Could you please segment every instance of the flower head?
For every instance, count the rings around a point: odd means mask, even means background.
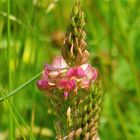
[[[79,89],[89,89],[92,82],[94,82],[97,76],[97,72],[95,68],[94,68],[89,64],[86,63],[80,66],[70,67],[67,64],[63,58],[64,57],[58,56],[60,57],[57,57],[53,60],[52,65],[47,64],[43,70],[41,80],[40,79],[37,83],[38,88],[42,91],[46,91],[45,92],[52,90],[58,90],[63,91],[64,99],[67,99],[68,95],[72,92],[78,91],[76,90]]]

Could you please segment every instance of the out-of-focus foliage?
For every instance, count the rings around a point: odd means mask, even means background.
[[[140,5],[139,0],[81,0],[83,10],[85,13],[88,49],[91,54],[90,62],[99,69],[99,72],[103,78],[104,98],[103,96],[102,111],[100,121],[100,134],[101,140],[139,140],[140,136],[140,67]],[[11,73],[11,89],[10,91],[21,85],[41,71],[43,67],[46,63],[50,63],[53,57],[60,54],[60,50],[68,22],[68,21],[72,7],[75,1],[73,0],[10,0],[10,20],[11,24],[10,47],[10,59],[7,58],[7,0],[1,0],[0,3],[0,90],[1,96],[8,92],[8,73],[9,69]],[[37,90],[35,82],[32,82],[13,97],[13,102],[5,101],[0,103],[0,139],[4,139],[8,136],[9,122],[9,113],[12,112],[14,119],[14,128],[17,137],[22,137],[25,135],[29,138],[34,138],[38,140],[47,139],[55,139],[55,134],[53,124],[55,118],[53,113],[47,105],[47,101],[43,95]],[[8,66],[8,60],[10,63],[10,68]]]

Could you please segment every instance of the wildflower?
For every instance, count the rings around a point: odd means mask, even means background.
[[[65,37],[64,44],[61,48],[62,56],[55,57],[51,65],[46,64],[42,74],[41,79],[37,83],[38,88],[46,94],[49,98],[51,104],[55,110],[54,111],[56,112],[58,119],[55,126],[56,127],[57,139],[83,139],[90,140],[88,139],[98,140],[98,130],[99,118],[101,99],[100,101],[101,93],[101,85],[98,80],[98,82],[94,83],[97,77],[97,73],[96,69],[86,62],[89,57],[89,53],[87,49],[86,38],[84,15],[80,8],[80,0],[77,0],[72,11],[70,20]],[[69,101],[67,102],[63,102],[63,99]],[[91,88],[93,84],[94,84],[94,88]]]
[[[84,15],[82,11],[80,10],[79,6],[80,2],[76,2],[76,3],[72,11],[71,19],[69,24],[64,43],[64,45],[62,48],[62,56],[64,57],[59,56],[54,59],[52,63],[52,65],[47,64],[43,70],[41,80],[39,80],[37,84],[39,89],[46,92],[51,91],[59,91],[63,93],[64,97],[64,99],[67,99],[68,95],[72,92],[76,95],[77,95],[79,89],[82,89],[89,90],[91,85],[95,80],[97,76],[97,72],[95,68],[94,68],[89,64],[87,62],[89,56],[89,52],[86,50],[87,46],[85,40],[86,34],[84,28],[85,23],[84,19]]]

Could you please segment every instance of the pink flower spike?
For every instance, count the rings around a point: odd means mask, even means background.
[[[40,90],[44,90],[48,89],[49,86],[48,81],[44,80],[39,80],[38,82],[37,80],[37,85]]]
[[[55,58],[54,59],[52,65],[54,68],[63,69],[63,68],[67,68],[68,66],[64,59],[62,58],[64,57],[59,56]]]
[[[96,79],[97,77],[97,73],[96,69],[91,66],[91,65],[86,63],[86,64],[81,65],[81,67],[84,71],[88,79],[92,81]]]

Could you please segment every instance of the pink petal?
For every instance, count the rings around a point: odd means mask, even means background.
[[[67,79],[60,79],[58,82],[58,87],[62,88],[62,89],[66,87]]]
[[[76,72],[75,77],[80,78],[85,77],[83,76],[87,76],[86,75],[82,68],[81,67],[77,67],[76,70]]]
[[[77,78],[81,78],[85,76],[85,73],[81,67],[73,67],[75,68],[71,68],[68,70],[66,75],[69,77],[71,77],[75,76]]]
[[[67,72],[67,74],[65,74],[69,77],[71,77],[75,76],[75,68],[70,68]]]
[[[70,80],[65,79],[61,79],[60,81],[59,79],[58,86],[58,87],[66,90],[66,91],[70,91],[74,89],[76,85],[76,81],[74,79]]]
[[[96,69],[91,66],[91,65],[86,63],[86,64],[81,65],[81,67],[84,71],[88,79],[93,81],[94,80],[97,78],[97,73]]]
[[[37,85],[40,90],[46,90],[49,86],[48,81],[44,80],[39,80],[38,82],[37,80]]]
[[[50,82],[46,80],[40,80],[38,81],[37,82],[37,87],[41,90],[46,90],[55,86],[55,84]]]
[[[54,59],[52,65],[54,68],[63,69],[63,68],[67,68],[68,66],[64,59],[62,58],[64,57],[59,56],[55,58]]]
[[[69,93],[66,91],[64,91],[64,98],[66,101]]]
[[[66,85],[65,89],[66,87],[66,90],[71,91],[75,88],[76,84],[76,81],[72,79],[72,80],[67,81]]]

